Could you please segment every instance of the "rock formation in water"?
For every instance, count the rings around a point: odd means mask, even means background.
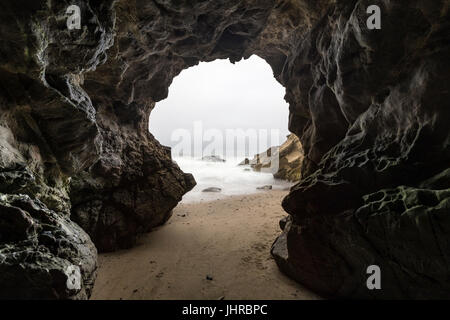
[[[275,178],[280,179],[291,181],[296,181],[300,180],[301,176],[301,169],[304,157],[303,150],[301,143],[297,136],[294,134],[290,134],[287,139],[286,142],[281,145],[279,149],[279,166],[278,170],[274,175]]]
[[[218,156],[212,155],[210,156],[205,156],[201,158],[201,161],[212,162],[225,162],[227,161],[223,159]]]
[[[279,147],[271,147],[263,152],[255,155],[253,159],[249,160],[247,165],[249,165],[254,171],[258,172],[275,173],[278,167],[277,161],[279,160],[279,155],[278,151]],[[246,159],[239,165],[244,165],[248,159]]]
[[[233,62],[257,54],[271,65],[276,79],[285,86],[290,109],[289,129],[300,138],[305,153],[300,180],[283,202],[283,206],[290,215],[272,250],[279,267],[290,276],[325,296],[361,298],[450,298],[450,134],[449,1],[279,0],[175,1],[171,0],[47,1],[4,0],[0,13],[0,297],[87,299],[95,279],[96,253],[90,238],[101,251],[131,246],[138,235],[167,220],[173,207],[195,183],[192,176],[185,174],[171,161],[169,150],[158,143],[148,132],[148,117],[156,102],[166,98],[172,79],[183,70],[202,61],[228,58]],[[370,265],[381,266],[383,290],[367,290],[367,269]],[[368,5],[381,7],[382,29],[370,31],[366,25]],[[81,30],[68,30],[66,10],[73,3],[81,8]]]
[[[266,151],[256,155],[252,160],[246,159],[239,165],[249,165],[254,171],[261,172],[272,172],[275,178],[294,182],[300,180],[301,174],[301,170],[304,157],[303,150],[301,143],[297,136],[294,134],[290,134],[282,145],[278,147],[271,147]]]

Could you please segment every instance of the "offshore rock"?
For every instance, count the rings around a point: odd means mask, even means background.
[[[252,160],[246,159],[239,165],[249,165],[254,171],[261,172],[266,172],[273,173],[275,178],[294,182],[300,180],[301,176],[301,172],[304,156],[303,149],[300,141],[295,134],[290,134],[282,145],[278,147],[271,147],[266,151],[255,156]]]
[[[279,169],[274,175],[275,178],[280,179],[291,181],[296,181],[300,180],[301,176],[301,170],[303,162],[304,155],[302,146],[300,141],[295,134],[291,134],[284,143],[280,146],[279,151]]]
[[[225,162],[227,161],[217,156],[211,155],[213,156],[206,156],[202,157],[201,161],[212,162]]]

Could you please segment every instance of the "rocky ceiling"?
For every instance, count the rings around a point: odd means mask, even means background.
[[[284,200],[283,206],[290,216],[282,234],[274,243],[272,253],[282,271],[326,297],[377,298],[450,298],[450,150],[449,43],[450,37],[449,0],[405,0],[134,0],[100,1],[96,0],[50,1],[3,0],[0,14],[0,298],[33,298],[84,299],[89,297],[96,277],[97,250],[106,251],[133,246],[137,235],[165,222],[182,196],[196,184],[193,177],[182,172],[170,159],[170,150],[160,145],[148,131],[148,117],[156,102],[165,98],[173,78],[184,69],[204,61],[228,57],[233,62],[257,54],[271,65],[276,79],[285,86],[290,109],[289,128],[301,139],[305,152],[301,180]],[[366,269],[371,265],[379,265],[383,276],[383,290],[368,290]],[[366,25],[368,5],[377,4],[382,12],[382,30],[369,30]],[[82,29],[68,31],[66,9],[73,4],[80,7]]]

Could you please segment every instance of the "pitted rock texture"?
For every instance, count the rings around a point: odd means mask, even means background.
[[[282,204],[290,216],[271,252],[284,272],[325,296],[361,298],[450,298],[448,199],[450,151],[449,60],[449,1],[293,0],[161,1],[116,0],[36,1],[6,0],[0,12],[0,132],[0,192],[7,196],[24,195],[48,208],[43,214],[67,218],[68,213],[90,234],[100,249],[107,250],[132,245],[137,234],[163,222],[170,216],[170,210],[194,184],[192,177],[181,172],[171,160],[167,150],[148,133],[148,117],[156,102],[166,98],[172,79],[183,70],[200,62],[228,58],[233,62],[257,54],[270,64],[278,81],[285,86],[290,109],[289,129],[300,138],[305,153],[300,180]],[[1,234],[7,234],[9,252],[33,251],[37,244],[23,243],[24,234],[30,239],[30,212],[24,213],[1,224]],[[383,291],[368,291],[365,282],[367,264],[378,264],[383,270]],[[70,4],[80,5],[83,29],[67,31],[65,11]],[[382,30],[367,30],[366,7],[378,4],[382,12]],[[34,263],[24,263],[22,268],[1,279],[0,286],[34,269]],[[55,263],[58,273],[64,272],[65,263],[58,262],[59,254],[48,254],[48,263]],[[82,250],[68,250],[70,261],[84,260]],[[19,262],[0,260],[0,268]],[[81,298],[80,293],[73,292],[60,297]],[[83,284],[93,278],[82,272]],[[88,241],[79,244],[90,253]],[[27,296],[25,285],[17,294]],[[58,225],[56,218],[50,221],[56,229]]]

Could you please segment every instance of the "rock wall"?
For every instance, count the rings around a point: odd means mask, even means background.
[[[288,64],[292,71],[299,70],[295,89],[288,91],[287,97],[291,104],[291,129],[300,135],[307,156],[303,171],[303,178],[283,201],[283,206],[290,215],[292,223],[287,225],[282,236],[275,243],[272,251],[282,269],[291,276],[326,296],[362,298],[448,298],[450,290],[449,273],[449,170],[449,69],[449,23],[448,1],[435,2],[413,1],[380,2],[383,14],[383,28],[378,32],[368,31],[364,26],[368,1],[356,1],[354,6],[339,4],[301,41],[296,55]],[[369,265],[379,265],[382,272],[383,290],[368,291],[365,284],[368,277],[366,270]],[[306,126],[298,126],[297,110],[310,110]]]
[[[0,13],[0,111],[0,293],[0,298],[47,299],[85,299],[89,297],[95,280],[97,261],[97,252],[88,235],[77,225],[69,220],[71,204],[69,199],[70,177],[93,164],[101,147],[101,141],[96,120],[96,111],[89,96],[81,86],[84,73],[95,68],[105,57],[105,53],[113,41],[113,19],[111,15],[111,2],[97,5],[81,4],[86,20],[84,31],[69,33],[65,27],[65,19],[61,19],[69,3],[62,1],[19,1],[4,1]]]
[[[448,298],[450,290],[449,209],[449,74],[449,1],[282,0],[173,1],[169,0],[46,1],[4,0],[0,12],[0,297],[43,298],[87,298],[95,278],[96,254],[90,236],[101,251],[132,246],[137,235],[167,220],[173,207],[194,184],[192,176],[182,173],[170,158],[169,152],[148,133],[148,117],[155,103],[165,98],[173,78],[184,69],[203,61],[228,58],[233,62],[257,53],[271,65],[276,79],[285,86],[290,109],[289,128],[300,138],[305,154],[301,179],[282,203],[290,217],[271,251],[284,272],[325,296],[363,298]],[[366,267],[372,264],[380,265],[384,290],[368,291],[366,285]],[[71,3],[81,7],[82,30],[67,31],[65,10]],[[366,29],[366,7],[378,4],[382,11],[382,30]],[[66,282],[79,279],[79,286]]]

